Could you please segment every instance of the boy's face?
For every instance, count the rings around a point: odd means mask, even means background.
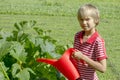
[[[80,25],[84,31],[89,31],[93,29],[95,29],[96,24],[94,19],[92,19],[94,18],[90,16],[86,16],[79,19],[79,21]]]

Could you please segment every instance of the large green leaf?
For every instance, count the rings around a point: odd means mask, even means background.
[[[16,76],[19,80],[30,80],[30,72],[34,74],[36,74],[29,68],[25,68],[19,72]]]
[[[13,47],[13,48],[10,52],[11,57],[12,56],[20,62],[25,63],[26,58],[27,54],[25,51],[24,46],[17,42],[14,42]]]
[[[23,70],[19,72],[16,76],[19,80],[29,80],[30,79],[30,75],[28,70],[27,69],[23,69]]]
[[[4,56],[12,49],[12,44],[13,43],[9,42],[3,40],[0,40],[0,62]]]
[[[17,63],[16,63],[12,65],[12,75],[15,79],[17,73],[19,73],[17,72],[21,70],[21,66]]]
[[[7,32],[2,29],[0,31],[0,39],[4,39],[5,40],[13,34],[11,32]]]
[[[29,77],[28,72],[30,72],[35,75],[34,71],[32,69],[28,68],[22,68],[22,66],[20,64],[16,63],[12,65],[12,75],[15,79],[15,77],[19,77],[19,79],[21,74],[22,76],[22,72],[24,75],[26,74],[24,73],[23,72],[25,72],[27,73],[27,77],[28,75]]]
[[[51,42],[50,42],[47,40],[40,45],[40,46],[43,53],[47,52],[52,58],[57,58],[61,56],[55,52],[55,45]]]

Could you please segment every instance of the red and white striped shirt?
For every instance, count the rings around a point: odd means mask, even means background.
[[[99,61],[107,58],[106,53],[104,41],[99,35],[97,31],[85,42],[82,43],[84,32],[85,31],[81,31],[81,32],[76,33],[74,41],[74,48],[82,52],[82,53],[90,58],[95,61]],[[99,80],[95,71],[95,69],[94,69],[90,66],[86,64],[84,64],[80,61],[78,61],[76,62],[76,66],[78,70],[78,72],[79,72],[82,79],[85,80]]]

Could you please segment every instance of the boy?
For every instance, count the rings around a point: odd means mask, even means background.
[[[76,67],[78,71],[80,74],[80,79],[76,79],[79,80],[99,80],[95,71],[96,70],[97,70],[103,73],[106,71],[106,59],[107,59],[105,47],[104,42],[105,41],[101,38],[96,29],[96,27],[99,23],[99,13],[98,9],[94,6],[90,4],[86,4],[82,6],[81,6],[78,11],[78,15],[77,17],[80,25],[83,30],[75,34],[74,44],[74,48],[76,49],[73,53],[72,57],[76,59]]]

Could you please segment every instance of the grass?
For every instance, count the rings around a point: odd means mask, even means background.
[[[98,6],[99,9],[101,14],[101,20],[99,25],[97,28],[102,37],[104,38],[106,42],[106,46],[108,57],[109,57],[107,61],[108,67],[108,69],[106,73],[104,74],[98,73],[100,80],[119,80],[120,78],[120,68],[119,70],[120,64],[119,55],[120,49],[120,45],[119,41],[120,39],[119,22],[120,18],[119,13],[120,15],[119,7],[120,9],[119,0],[105,0],[107,1],[101,0],[85,0],[83,1],[77,0],[36,0],[0,0],[0,28],[4,28],[5,31],[11,31],[14,29],[13,26],[15,22],[17,22],[25,20],[36,20],[37,22],[36,26],[39,27],[40,27],[45,30],[52,30],[52,32],[50,34],[53,38],[58,40],[58,44],[66,45],[67,44],[71,44],[72,46],[74,34],[78,31],[81,30],[77,21],[76,14],[77,10],[81,4],[83,4],[87,2],[91,3],[97,6]]]

